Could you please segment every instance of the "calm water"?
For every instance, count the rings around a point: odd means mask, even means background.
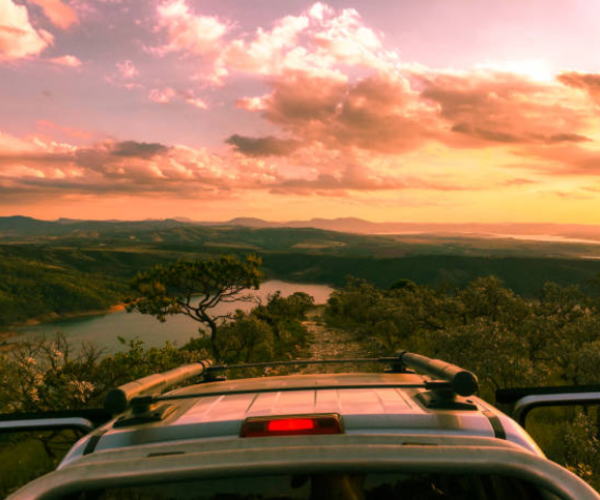
[[[197,337],[200,324],[187,317],[180,315],[169,316],[166,322],[162,323],[150,316],[134,312],[119,311],[112,313],[54,322],[19,328],[18,332],[26,336],[53,335],[57,329],[61,329],[75,349],[84,341],[103,347],[106,351],[106,355],[127,349],[116,339],[119,335],[127,340],[137,338],[143,340],[146,347],[161,347],[167,339],[180,346],[188,342],[190,338]],[[263,283],[260,289],[252,293],[266,303],[268,295],[280,291],[283,296],[288,296],[297,291],[304,292],[314,297],[316,304],[325,303],[333,289],[326,285],[306,284],[297,284],[274,280]],[[220,304],[212,310],[218,315],[239,309],[248,311],[255,305],[251,302],[234,302],[236,303]],[[24,338],[20,335],[12,339],[17,340]]]

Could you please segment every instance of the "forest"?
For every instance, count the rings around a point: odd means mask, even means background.
[[[564,285],[579,285],[586,294],[594,295],[597,290],[590,283],[590,278],[600,273],[600,260],[548,256],[546,251],[505,253],[492,251],[477,255],[466,255],[461,252],[440,251],[440,247],[433,244],[402,255],[404,246],[386,241],[377,248],[367,245],[360,236],[313,230],[252,230],[244,228],[227,236],[241,238],[242,243],[252,236],[254,243],[260,240],[271,241],[260,251],[254,251],[261,256],[266,278],[294,282],[326,284],[341,288],[349,275],[365,279],[378,287],[387,288],[400,276],[421,285],[463,287],[479,276],[494,275],[502,279],[506,286],[526,297],[534,297],[548,280]],[[8,330],[10,326],[30,320],[48,321],[75,314],[104,310],[126,299],[129,281],[141,270],[149,269],[158,264],[179,260],[191,260],[229,253],[244,255],[248,251],[229,247],[226,243],[205,246],[197,242],[181,245],[165,244],[146,246],[138,243],[129,245],[92,243],[73,246],[64,242],[49,244],[38,243],[0,245],[0,330]],[[320,248],[325,238],[342,239],[346,236],[354,241],[333,251],[330,247]]]

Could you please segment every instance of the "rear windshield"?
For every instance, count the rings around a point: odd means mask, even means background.
[[[80,493],[69,498],[73,500],[160,500],[167,499],[206,500],[293,500],[301,499],[316,500],[369,500],[402,499],[427,500],[432,499],[464,500],[469,499],[514,500],[543,498],[537,488],[519,479],[496,476],[468,475],[415,475],[336,473],[304,475],[283,475],[245,478],[205,480],[201,481],[118,488]]]

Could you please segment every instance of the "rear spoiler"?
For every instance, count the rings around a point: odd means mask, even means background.
[[[512,416],[521,426],[525,427],[526,419],[529,412],[535,408],[541,407],[585,405],[594,404],[600,404],[600,385],[560,386],[519,388],[511,389],[501,389],[496,391],[496,403],[511,405],[512,411]]]

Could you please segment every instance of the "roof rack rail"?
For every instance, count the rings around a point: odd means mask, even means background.
[[[472,405],[455,402],[456,396],[472,396],[478,389],[478,380],[474,374],[459,367],[441,360],[433,359],[406,351],[400,351],[396,356],[371,358],[307,359],[265,362],[230,365],[212,365],[212,361],[204,360],[194,364],[186,365],[164,373],[152,375],[123,385],[108,392],[104,401],[104,409],[114,415],[125,412],[129,407],[141,418],[161,418],[161,411],[168,411],[167,408],[150,410],[153,404],[162,401],[202,396],[196,395],[159,396],[166,390],[194,378],[201,378],[200,382],[211,382],[225,380],[217,374],[232,370],[284,366],[339,364],[351,363],[356,364],[377,363],[389,365],[388,373],[405,373],[410,370],[417,370],[432,378],[418,386],[428,389],[431,394],[424,396],[424,404],[431,407],[447,407],[451,403],[455,407],[470,409]]]
[[[422,355],[416,354],[406,351],[402,351],[398,353],[398,359],[403,366],[415,370],[420,371],[429,376],[449,383],[453,392],[456,394],[467,397],[476,393],[479,386],[478,380],[475,374],[457,366],[438,359],[432,359]]]
[[[172,387],[187,381],[204,375],[212,364],[212,361],[207,359],[196,363],[182,366],[161,374],[155,374],[130,382],[119,387],[108,391],[104,400],[104,409],[114,415],[122,413],[128,409],[133,399],[142,396],[149,396],[158,395]]]
[[[536,408],[545,407],[589,405],[596,405],[600,404],[600,384],[594,384],[592,385],[570,386],[555,386],[502,389],[496,390],[496,402],[502,404],[510,405],[512,417],[524,428],[526,427],[526,420],[530,411]]]
[[[395,365],[399,363],[398,357],[380,357],[376,358],[345,358],[323,359],[303,359],[280,361],[249,363],[230,365],[220,365],[212,366],[207,369],[207,378],[212,381],[212,377],[216,377],[216,373],[233,370],[282,366],[291,366],[329,364],[342,364],[349,363],[358,364],[377,363]]]

